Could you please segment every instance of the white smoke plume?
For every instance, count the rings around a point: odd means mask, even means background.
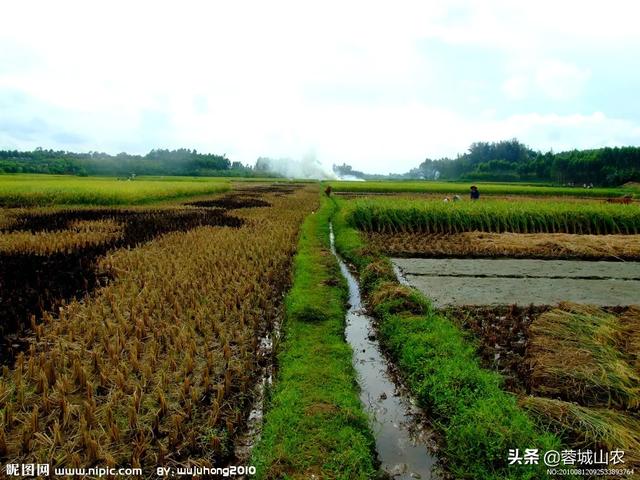
[[[310,153],[298,160],[287,158],[277,158],[279,159],[261,157],[256,164],[256,169],[266,171],[280,175],[290,179],[314,179],[318,180],[337,179],[336,175],[328,169],[316,158],[314,154]]]

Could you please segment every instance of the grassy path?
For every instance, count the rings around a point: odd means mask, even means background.
[[[278,373],[268,406],[262,438],[254,450],[253,461],[258,470],[257,478],[266,479],[328,478],[335,479],[368,479],[374,475],[373,457],[374,441],[368,425],[368,419],[359,400],[351,349],[344,340],[344,324],[346,287],[338,269],[335,259],[328,249],[328,219],[332,209],[331,202],[323,201],[321,209],[308,217],[303,225],[296,258],[294,282],[286,300],[286,316],[283,328],[284,339],[278,357]]]

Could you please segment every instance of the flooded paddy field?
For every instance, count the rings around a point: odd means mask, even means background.
[[[635,304],[640,300],[640,262],[622,262],[519,259],[423,259],[395,258],[391,261],[397,267],[408,283],[424,293],[438,308],[453,305],[549,305],[564,301],[610,306]]]

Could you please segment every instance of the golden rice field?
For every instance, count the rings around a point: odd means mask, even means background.
[[[284,321],[282,340],[275,342],[275,384],[266,397],[266,440],[257,446],[256,464],[269,466],[257,478],[305,478],[312,472],[323,472],[318,478],[349,478],[340,472],[348,470],[356,478],[370,478],[376,456],[376,432],[362,411],[348,345],[344,345],[344,286],[329,247],[329,221],[333,221],[337,251],[359,270],[363,302],[378,323],[374,325],[395,375],[406,380],[416,400],[435,421],[429,424],[444,471],[459,472],[463,478],[503,478],[533,478],[530,471],[508,469],[504,445],[517,439],[570,448],[624,448],[629,466],[640,468],[640,340],[639,307],[618,308],[571,304],[532,306],[489,305],[437,311],[418,291],[400,283],[387,256],[424,257],[497,257],[636,261],[640,258],[639,205],[606,204],[602,199],[560,199],[556,190],[540,199],[533,191],[528,198],[449,202],[404,192],[386,197],[321,199],[319,184],[157,179],[128,182],[111,179],[37,179],[42,195],[18,177],[0,182],[0,463],[47,463],[54,467],[121,466],[142,467],[150,479],[157,466],[221,466],[239,462],[237,445],[253,435],[247,420],[265,370],[264,341]],[[295,281],[305,288],[290,290],[296,253]],[[330,365],[337,374],[317,377]],[[332,332],[313,337],[319,326]],[[309,431],[296,431],[295,425],[308,425]],[[345,431],[359,437],[351,444]]]
[[[58,222],[55,211],[29,211],[31,217],[7,220],[0,235],[0,252],[6,260],[38,255],[48,260],[109,245],[108,251],[95,250],[94,262],[74,273],[100,279],[84,289],[85,295],[69,295],[69,299],[51,303],[47,298],[33,297],[33,310],[5,307],[5,311],[32,317],[14,322],[31,324],[33,331],[11,363],[6,360],[0,380],[0,458],[17,463],[49,463],[53,466],[125,465],[154,467],[161,465],[210,465],[231,458],[233,439],[243,426],[259,366],[257,351],[262,337],[271,330],[281,310],[301,221],[318,206],[318,187],[286,188],[277,194],[263,188],[259,193],[269,206],[225,211],[207,207],[177,206],[158,211],[126,213],[83,211],[62,212]],[[135,228],[142,222],[141,228],[155,226],[154,236],[137,236]],[[37,302],[48,303],[56,308],[38,308]],[[6,262],[17,268],[25,264]],[[161,224],[168,215],[170,225]],[[49,221],[52,229],[41,229]],[[13,326],[24,332],[23,325]]]
[[[17,207],[67,204],[72,205],[86,204],[97,205],[121,205],[142,204],[196,195],[209,194],[228,191],[231,183],[225,179],[218,179],[186,177],[158,177],[136,178],[135,181],[110,177],[77,177],[65,175],[51,175],[23,174],[19,175],[0,175],[0,207]]]
[[[62,252],[74,250],[90,245],[98,245],[102,243],[111,243],[122,236],[123,226],[113,220],[95,220],[93,221],[72,221],[68,229],[55,231],[43,231],[35,233],[27,231],[18,231],[6,233],[0,233],[0,252],[11,254],[25,253],[35,255],[47,255],[57,252]]]

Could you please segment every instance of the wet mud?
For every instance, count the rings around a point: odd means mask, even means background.
[[[510,305],[494,307],[451,307],[444,310],[445,315],[465,331],[472,335],[471,341],[477,344],[477,349],[483,367],[499,372],[504,379],[506,388],[510,391],[520,393],[531,393],[531,374],[530,367],[526,361],[526,357],[529,338],[529,327],[536,317],[551,308],[547,306],[524,306]]]
[[[405,282],[424,293],[439,308],[455,305],[551,305],[566,301],[604,306],[623,306],[637,303],[640,289],[640,262],[625,262],[513,259],[415,259],[395,258],[391,260]]]

